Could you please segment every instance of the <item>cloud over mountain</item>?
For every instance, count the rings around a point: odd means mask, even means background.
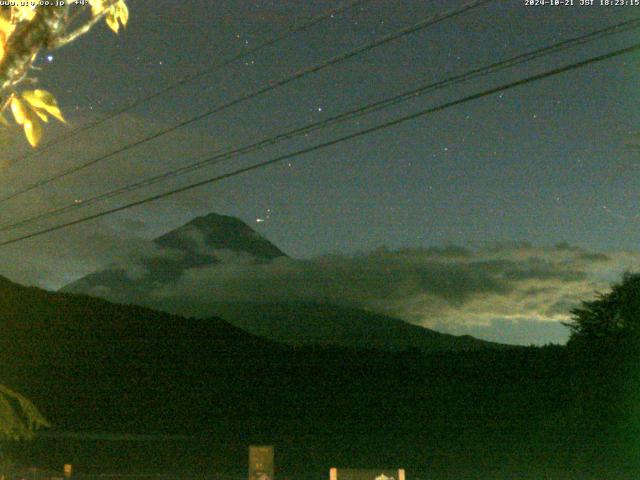
[[[545,248],[522,244],[509,244],[476,249],[452,247],[391,251],[383,249],[355,256],[331,255],[308,260],[297,260],[284,257],[260,264],[230,260],[218,264],[186,271],[178,280],[153,289],[148,297],[150,302],[195,315],[204,314],[211,301],[236,302],[276,302],[299,301],[326,302],[363,308],[401,318],[410,322],[452,333],[469,333],[496,340],[502,332],[518,343],[527,343],[522,332],[528,331],[536,342],[563,341],[567,332],[558,322],[569,319],[569,310],[582,300],[592,298],[595,290],[603,290],[625,270],[632,270],[640,265],[640,255],[626,252],[594,253],[564,244]]]
[[[240,222],[228,224],[232,243],[212,243],[203,231],[186,226],[174,231],[180,233],[180,241],[169,234],[162,237],[170,241],[161,242],[139,239],[135,224],[123,236],[120,224],[117,234],[91,232],[90,226],[82,226],[84,235],[65,236],[63,231],[56,233],[50,247],[31,251],[28,243],[18,245],[4,254],[15,259],[16,254],[26,260],[20,269],[2,272],[17,281],[56,288],[92,271],[116,270],[119,276],[93,276],[92,284],[80,291],[122,302],[140,303],[184,314],[206,316],[214,302],[323,302],[370,310],[444,332],[473,335],[488,340],[521,343],[563,342],[569,333],[559,322],[567,320],[570,310],[582,300],[592,298],[595,290],[604,290],[626,270],[639,270],[640,253],[620,251],[594,252],[564,244],[541,248],[525,243],[504,243],[475,248],[450,246],[396,250],[381,249],[357,255],[331,255],[301,260],[286,257],[274,246]],[[251,253],[256,247],[265,254],[259,260]],[[42,265],[52,266],[48,271],[42,271]]]

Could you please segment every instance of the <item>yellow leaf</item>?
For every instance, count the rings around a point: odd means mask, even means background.
[[[29,5],[13,6],[13,10],[12,12],[15,18],[19,21],[28,21],[32,20],[36,13],[35,7],[35,1],[33,5]]]
[[[38,119],[31,111],[27,111],[27,116],[24,121],[24,132],[27,139],[32,147],[36,147],[40,140],[42,135],[42,128]]]
[[[120,0],[116,5],[116,16],[120,21],[124,27],[127,25],[129,17],[129,13],[128,8],[124,0]]]
[[[2,16],[0,16],[0,39],[2,39],[6,42],[6,39],[14,29],[14,26],[9,19],[7,19]]]
[[[94,17],[95,17],[101,13],[106,8],[104,0],[90,0],[92,15]]]
[[[34,96],[44,103],[57,106],[57,101],[52,93],[46,90],[40,89],[36,89],[28,92],[32,92]]]
[[[119,0],[116,4],[110,7],[105,19],[108,26],[116,33],[118,33],[121,23],[123,27],[128,23],[129,13],[128,8],[124,0]]]
[[[108,26],[116,33],[118,33],[119,27],[119,23],[115,14],[115,9],[113,6],[107,14],[105,19]]]
[[[17,124],[22,125],[27,117],[28,113],[28,110],[25,105],[21,100],[14,96],[11,102],[11,109],[15,120]]]
[[[39,118],[45,122],[48,122],[48,118],[44,112],[40,110],[33,108],[32,110]]]
[[[22,92],[22,98],[28,102],[36,112],[39,110],[43,110],[65,124],[66,122],[58,106],[57,101],[51,93],[45,90],[39,89]]]

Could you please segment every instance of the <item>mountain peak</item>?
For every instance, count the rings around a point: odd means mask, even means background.
[[[65,286],[62,291],[77,293],[86,293],[103,296],[115,301],[125,303],[143,303],[149,292],[159,284],[166,284],[179,279],[184,272],[190,269],[206,267],[223,261],[226,255],[222,250],[248,256],[258,262],[263,262],[286,256],[282,251],[238,218],[213,213],[203,216],[197,217],[177,228],[153,240],[153,244],[160,247],[161,251],[165,249],[171,253],[164,252],[135,260],[135,264],[145,272],[142,276],[131,277],[128,273],[130,266],[114,266],[92,273]]]
[[[155,239],[155,243],[163,247],[197,252],[203,249],[209,249],[220,250],[225,249],[249,254],[261,260],[269,260],[279,257],[286,256],[282,251],[238,218],[214,213],[197,217],[182,226]]]
[[[240,225],[246,225],[243,221],[236,217],[226,215],[218,214],[214,212],[204,215],[195,217],[185,225],[193,224],[196,225],[202,225],[207,226],[213,224],[219,224]]]

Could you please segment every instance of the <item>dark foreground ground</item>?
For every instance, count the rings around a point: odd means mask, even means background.
[[[637,355],[615,349],[602,350],[555,347],[469,351],[425,355],[418,352],[386,352],[313,347],[291,348],[254,337],[219,319],[193,320],[81,296],[50,293],[0,280],[0,381],[30,398],[54,425],[47,435],[29,443],[7,443],[0,446],[20,468],[33,466],[59,472],[65,462],[74,464],[77,478],[115,473],[134,475],[159,473],[188,478],[216,473],[245,477],[248,444],[275,444],[278,479],[327,479],[329,467],[404,467],[409,479],[640,479],[640,369]],[[96,431],[122,435],[108,440],[95,440]],[[180,435],[171,439],[157,440],[158,435]],[[39,480],[37,470],[23,478]],[[154,435],[144,441],[130,434]],[[80,432],[79,438],[70,438],[65,432]]]
[[[179,391],[161,384],[158,376],[141,380],[124,369],[112,377],[112,384],[92,392],[92,397],[80,398],[77,390],[64,395],[65,403],[35,395],[57,427],[34,442],[6,446],[18,464],[58,470],[65,463],[73,463],[78,476],[92,477],[109,473],[132,474],[173,474],[183,478],[223,475],[240,478],[245,476],[248,444],[275,444],[278,479],[327,478],[329,467],[404,467],[410,479],[640,479],[638,411],[640,394],[635,362],[617,353],[574,353],[562,347],[504,352],[476,352],[424,356],[416,354],[301,350],[282,356],[268,358],[258,354],[226,369],[225,379],[210,390],[202,378],[183,375]],[[126,432],[185,435],[178,437],[115,437],[111,439],[79,438],[56,438],[56,430]],[[116,394],[119,389],[127,392],[128,398]],[[64,388],[60,386],[54,395],[62,395]]]

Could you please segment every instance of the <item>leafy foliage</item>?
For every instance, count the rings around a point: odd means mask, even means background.
[[[108,26],[117,33],[121,25],[126,26],[129,15],[125,0],[89,0],[87,8],[71,3],[55,6],[36,6],[34,2],[8,2],[0,7],[0,123],[6,127],[11,125],[2,114],[9,108],[16,124],[22,127],[25,135],[32,147],[36,147],[42,138],[42,122],[48,122],[49,116],[65,122],[55,96],[49,91],[42,89],[21,89],[24,83],[34,83],[38,80],[32,77],[34,63],[41,52],[53,50],[70,43],[89,31],[97,22],[104,18]],[[48,425],[47,421],[30,401],[18,393],[0,384],[0,438],[29,438],[37,428]]]
[[[127,24],[129,15],[128,8],[124,0],[119,0],[116,2],[111,2],[107,0],[94,0],[91,4],[92,14],[94,17],[99,16],[102,12],[106,12],[105,20],[108,26],[117,34],[121,23],[123,27]]]
[[[640,274],[625,273],[622,282],[612,285],[611,291],[605,294],[599,293],[596,300],[582,302],[581,306],[572,310],[572,321],[566,325],[571,329],[571,335],[569,343],[575,345],[588,343],[592,345],[619,347],[624,346],[636,347],[640,345]]]
[[[47,113],[53,116],[59,120],[65,122],[55,98],[51,93],[44,90],[37,89],[32,91],[24,91],[21,98],[14,94],[11,98],[11,108],[15,122],[19,125],[23,126],[25,135],[30,144],[34,147],[39,143],[42,135],[42,129],[39,120],[46,122],[48,121]]]
[[[53,50],[69,43],[86,33],[99,21],[104,18],[107,25],[116,33],[128,23],[129,13],[125,0],[89,0],[87,7],[75,5],[71,2],[58,6],[24,6],[20,1],[10,6],[0,6],[0,125],[9,126],[9,122],[2,115],[5,110],[11,109],[15,123],[23,128],[27,140],[34,148],[40,142],[42,135],[42,122],[48,122],[48,114],[61,122],[65,121],[53,94],[43,89],[19,90],[22,83],[34,83],[38,80],[32,77],[33,64],[41,52]]]
[[[48,422],[32,403],[23,396],[0,384],[0,438],[18,439],[29,438],[33,435],[34,431],[40,427],[49,426]]]

